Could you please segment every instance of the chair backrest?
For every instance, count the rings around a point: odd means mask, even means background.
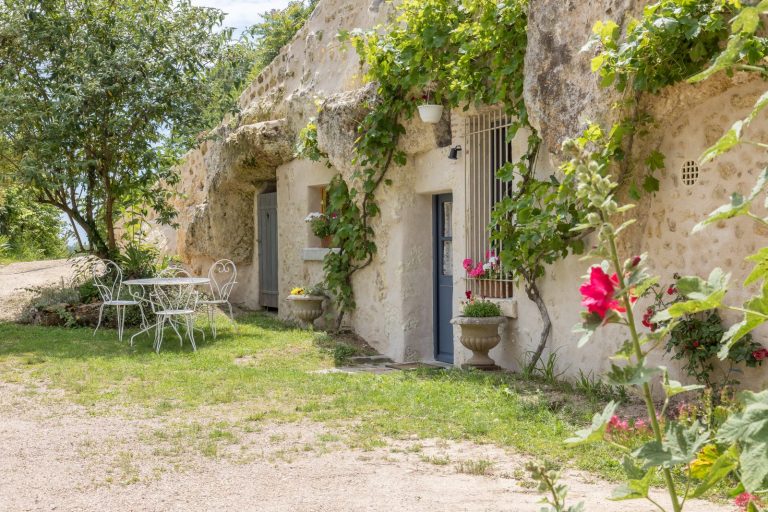
[[[210,282],[210,288],[212,297],[216,300],[221,300],[228,301],[230,293],[236,283],[237,273],[236,265],[230,260],[224,259],[215,262],[209,270],[208,275]]]
[[[161,271],[157,277],[164,278],[189,277],[191,277],[190,273],[182,267],[176,266],[169,266]]]
[[[153,312],[180,310],[196,310],[198,295],[193,285],[165,286],[155,285],[153,292],[150,296]]]
[[[123,287],[123,274],[121,268],[114,262],[110,260],[101,260],[94,263],[91,268],[94,282],[103,302],[107,302],[120,299]]]

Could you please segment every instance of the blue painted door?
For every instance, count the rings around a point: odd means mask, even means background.
[[[453,203],[451,194],[435,195],[433,203],[434,275],[434,327],[435,360],[453,364],[453,327],[450,322],[453,315],[452,221],[452,211]]]
[[[258,247],[260,294],[260,305],[265,308],[277,309],[279,305],[278,278],[278,253],[277,210],[277,193],[264,193],[259,196],[258,205]]]

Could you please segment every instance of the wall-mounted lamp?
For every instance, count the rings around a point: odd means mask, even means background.
[[[452,160],[458,160],[458,154],[461,150],[462,152],[462,147],[460,145],[456,145],[458,146],[455,146],[450,149],[448,158]]]

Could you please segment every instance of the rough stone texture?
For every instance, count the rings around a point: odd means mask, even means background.
[[[586,2],[582,0],[532,0],[529,7],[528,30],[528,44],[525,60],[525,83],[524,94],[531,122],[551,150],[558,153],[563,141],[581,131],[587,121],[611,123],[615,114],[611,110],[611,105],[618,97],[612,90],[600,88],[595,74],[591,72],[590,63],[594,53],[580,51],[592,34],[591,29],[596,21],[610,19],[622,26],[628,18],[628,14],[638,11],[648,0],[598,0]]]
[[[355,143],[359,136],[359,126],[365,117],[377,103],[376,84],[369,84],[362,88],[333,95],[323,102],[317,119],[319,148],[326,153],[333,166],[341,171],[349,171],[353,166],[352,161],[355,155]],[[440,122],[434,125],[422,123],[417,115],[409,119],[402,120],[406,133],[399,139],[399,148],[409,155],[413,155],[449,145],[451,141],[450,110],[446,109]]]
[[[247,306],[258,306],[257,239],[253,213],[261,189],[277,187],[280,297],[285,298],[293,286],[318,284],[323,276],[321,260],[303,260],[304,248],[321,248],[303,218],[322,206],[322,189],[338,172],[351,173],[358,124],[375,98],[374,87],[363,84],[358,59],[351,49],[344,50],[333,36],[341,28],[372,28],[386,19],[388,6],[377,1],[322,0],[309,22],[241,97],[242,115],[225,123],[181,165],[180,230],[164,230],[169,250],[181,255],[195,273],[204,273],[212,260],[225,256],[242,262],[236,299]],[[434,194],[452,193],[454,313],[458,313],[467,286],[460,262],[466,257],[467,194],[465,168],[473,154],[465,135],[465,122],[476,110],[446,112],[440,125],[425,125],[416,117],[407,121],[401,147],[409,156],[407,165],[389,170],[393,184],[376,191],[382,214],[373,221],[378,251],[374,263],[353,277],[358,308],[346,321],[377,350],[397,361],[433,358],[433,288],[432,203]],[[742,282],[748,270],[743,257],[768,241],[768,235],[743,219],[715,226],[699,235],[689,235],[695,222],[726,201],[731,191],[747,192],[767,159],[762,152],[746,145],[718,161],[701,167],[701,177],[695,185],[683,185],[679,169],[685,161],[694,160],[736,120],[743,117],[766,85],[754,77],[739,74],[732,79],[716,77],[698,86],[682,84],[642,101],[658,122],[651,136],[636,141],[635,155],[657,148],[667,155],[666,168],[660,175],[661,192],[643,200],[635,211],[639,221],[621,244],[627,255],[648,252],[654,269],[666,282],[674,273],[706,275],[716,266],[730,267],[734,273],[732,283]],[[611,91],[600,90],[588,64],[592,55],[578,53],[596,20],[610,18],[622,23],[643,6],[642,0],[598,0],[594,2],[532,0],[525,94],[532,120],[545,139],[537,173],[543,177],[555,172],[561,140],[579,132],[587,120],[610,121]],[[550,350],[558,350],[560,370],[573,377],[580,371],[602,373],[623,335],[613,327],[598,333],[590,350],[575,350],[572,328],[580,320],[579,287],[587,265],[574,256],[549,267],[540,287],[553,322]],[[538,342],[541,324],[537,308],[516,289],[516,317],[503,328],[502,342],[489,354],[502,367],[516,369]],[[318,115],[318,140],[334,165],[291,159],[289,138]],[[765,368],[741,375],[741,381],[757,388],[768,378]],[[470,355],[454,333],[455,363],[461,365]],[[761,120],[751,128],[752,137],[768,141],[768,124]],[[524,154],[527,134],[520,132],[512,142],[514,156]],[[651,358],[668,366],[680,378],[680,365],[659,352]],[[464,146],[458,161],[448,160],[448,145]],[[728,297],[736,305],[751,291],[734,289]],[[281,302],[280,316],[290,316],[290,306]]]

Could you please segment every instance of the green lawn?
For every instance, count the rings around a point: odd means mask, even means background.
[[[377,444],[387,437],[417,436],[492,442],[538,457],[571,464],[610,479],[619,478],[618,454],[606,445],[569,449],[563,447],[562,440],[589,422],[592,413],[602,406],[580,399],[580,395],[564,396],[561,391],[523,381],[513,376],[438,370],[383,374],[320,374],[312,371],[334,366],[333,351],[328,346],[328,337],[285,325],[270,316],[253,315],[241,320],[236,334],[222,322],[219,339],[199,343],[198,353],[192,353],[187,344],[181,349],[172,333],[168,333],[160,356],[151,351],[151,341],[143,335],[133,348],[117,341],[115,331],[103,330],[93,337],[90,330],[0,325],[0,379],[30,384],[45,383],[48,387],[63,389],[69,399],[98,411],[144,411],[151,415],[163,415],[172,411],[193,412],[207,406],[232,407],[255,418],[280,421],[311,420],[347,426],[362,446]]]

